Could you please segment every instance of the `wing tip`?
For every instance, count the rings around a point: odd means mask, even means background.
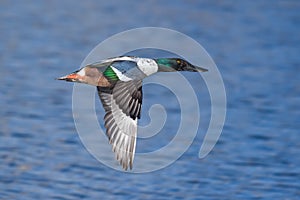
[[[133,168],[133,159],[134,159],[132,155],[133,155],[133,152],[127,151],[125,149],[125,152],[130,154],[129,159],[123,158],[117,150],[118,149],[122,151],[124,151],[124,150],[119,148],[115,145],[114,146],[113,141],[109,141],[109,142],[112,146],[112,150],[115,154],[115,158],[126,172],[128,169],[132,170]]]

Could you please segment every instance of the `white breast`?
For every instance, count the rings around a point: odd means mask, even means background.
[[[148,76],[150,76],[152,74],[156,73],[158,70],[158,66],[156,62],[152,59],[144,58],[137,58],[137,65],[140,70],[145,74]]]

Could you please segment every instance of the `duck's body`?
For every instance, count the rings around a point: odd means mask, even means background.
[[[116,154],[118,160],[125,170],[127,170],[128,166],[132,169],[136,143],[137,127],[137,121],[140,117],[142,98],[142,79],[157,72],[185,71],[202,72],[208,70],[194,66],[186,61],[178,58],[165,58],[155,59],[126,56],[122,56],[108,59],[88,65],[64,77],[58,78],[58,80],[63,80],[88,84],[97,86],[98,93],[106,113],[104,118],[105,122],[106,132],[110,142],[113,146],[113,150]]]

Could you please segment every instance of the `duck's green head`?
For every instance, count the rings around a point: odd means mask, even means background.
[[[158,65],[158,71],[161,72],[165,72],[180,71],[184,71],[199,72],[203,72],[208,71],[208,70],[201,67],[195,66],[188,62],[182,59],[178,58],[157,58],[159,59],[155,59],[155,60]]]

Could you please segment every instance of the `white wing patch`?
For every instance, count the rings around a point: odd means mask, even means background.
[[[144,79],[147,75],[138,67],[137,67],[138,65],[136,61],[131,61],[127,62],[127,60],[125,61],[116,61],[113,63],[112,63],[110,67],[111,67],[121,81],[127,82],[133,80],[140,80]]]
[[[102,61],[91,64],[90,65],[90,66],[95,67],[102,68],[113,65],[114,69],[113,69],[121,81],[125,81],[126,82],[132,80],[140,80],[157,72],[158,72],[158,66],[155,60],[147,58],[143,58],[127,56],[122,56],[120,57],[110,58]],[[132,62],[136,64],[135,68],[130,69],[128,69],[134,65],[127,64],[130,62]],[[126,61],[130,61],[125,65]],[[123,64],[122,61],[125,61]]]
[[[123,74],[123,73],[114,67],[112,66],[110,66],[112,69],[116,74],[120,80],[125,82],[133,80],[133,79],[127,76],[126,77],[126,73]]]

